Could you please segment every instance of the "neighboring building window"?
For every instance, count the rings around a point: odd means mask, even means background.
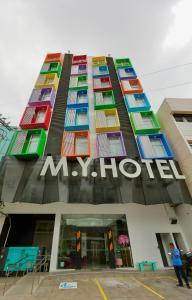
[[[173,115],[177,123],[178,122],[192,122],[192,114],[175,114]]]
[[[192,140],[189,140],[187,141],[192,151]]]
[[[165,150],[164,146],[160,138],[158,139],[149,139],[151,140],[151,144],[155,154],[158,157],[164,157],[162,156],[166,157],[167,155],[166,151]]]

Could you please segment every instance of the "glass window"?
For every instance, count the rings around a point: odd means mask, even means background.
[[[87,103],[87,95],[82,93],[79,93],[78,96],[78,103]]]
[[[87,124],[87,112],[77,112],[77,125],[82,125]]]
[[[113,258],[118,267],[133,267],[131,248],[126,219],[125,215],[112,214],[114,215],[107,214],[95,215],[81,215],[63,215],[61,219],[58,258],[58,269],[68,269],[76,268],[76,233],[78,232],[80,239],[80,252],[79,252],[81,263],[81,268],[89,268],[94,267],[105,268],[109,266],[112,258],[109,254],[108,246],[109,242],[109,231],[112,238],[111,241],[113,245],[114,253]]]
[[[38,145],[39,141],[39,135],[31,135],[30,140],[28,145],[28,149],[27,152],[30,153],[36,152],[37,150]]]
[[[49,84],[53,83],[53,78],[46,78],[45,83],[45,84]]]
[[[141,107],[145,105],[144,99],[140,97],[135,97],[136,105],[139,107]]]
[[[153,150],[155,154],[155,156],[160,157],[166,157],[167,155],[167,153],[161,140],[162,139],[154,139],[152,138],[150,139]]]
[[[188,140],[188,143],[192,151],[192,140]]]
[[[44,101],[51,99],[50,98],[51,91],[49,90],[44,90],[42,94],[41,95],[39,100]]]
[[[109,86],[109,82],[107,81],[101,81],[101,87],[108,87]]]
[[[37,114],[36,119],[36,123],[40,123],[44,122],[45,116],[45,111],[39,111]]]
[[[106,116],[106,120],[107,126],[115,126],[116,124],[116,116],[111,114],[107,115]]]
[[[82,80],[79,80],[78,83],[78,87],[87,85],[87,81],[86,78]]]
[[[192,122],[192,114],[175,114],[173,115],[177,123],[178,122]]]
[[[110,136],[112,137],[108,137],[110,151],[110,155],[115,156],[117,156],[121,154],[122,152],[122,146],[121,142],[120,137],[114,137]]]
[[[112,96],[107,94],[103,94],[103,103],[106,104],[111,104],[112,102]]]
[[[78,136],[76,139],[76,153],[75,153],[76,155],[81,154],[87,154],[88,152],[88,147],[87,138],[84,136]]]
[[[146,128],[153,128],[154,126],[154,124],[152,118],[149,116],[142,116],[143,127]]]

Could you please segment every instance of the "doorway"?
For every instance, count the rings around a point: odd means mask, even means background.
[[[172,242],[172,237],[170,233],[156,233],[157,243],[158,241],[158,247],[160,251],[160,252],[164,267],[168,267],[172,265],[171,261],[171,257],[170,256],[168,253],[170,252],[169,247],[170,242]]]
[[[109,267],[114,268],[115,266],[115,260],[112,231],[111,228],[105,227],[79,227],[76,234],[77,240],[77,268],[105,268]],[[78,246],[80,242],[80,247]]]

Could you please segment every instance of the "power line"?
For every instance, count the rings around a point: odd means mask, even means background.
[[[185,82],[180,84],[170,85],[171,86],[157,88],[148,90],[145,92],[150,92],[163,90],[167,89],[181,86],[188,85],[192,84],[192,81],[188,81],[190,82]]]
[[[188,62],[190,63],[181,64],[166,68],[162,69],[161,69],[147,73],[145,73],[138,76],[144,76],[142,77],[148,76],[159,73],[164,72],[178,68],[190,65],[192,65],[192,62]]]

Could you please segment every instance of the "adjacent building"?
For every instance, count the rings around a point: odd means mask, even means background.
[[[55,53],[47,55],[20,121],[19,128],[15,133],[6,156],[0,170],[0,192],[1,200],[5,205],[0,219],[1,229],[0,244],[7,247],[21,247],[34,246],[39,247],[41,253],[49,255],[50,271],[85,268],[94,268],[137,267],[138,262],[144,260],[156,261],[160,269],[170,265],[168,250],[170,240],[184,250],[188,250],[191,242],[176,213],[176,206],[185,203],[191,207],[192,200],[180,169],[169,141],[169,135],[162,130],[161,124],[152,109],[148,98],[129,58],[115,58],[103,56],[91,57],[84,55]]]
[[[157,114],[161,124],[162,128],[168,139],[170,145],[173,150],[175,155],[175,159],[178,161],[182,171],[186,178],[186,182],[190,193],[192,196],[192,99],[184,99],[166,98],[162,104]],[[192,248],[192,209],[191,205],[182,204],[176,207],[176,212],[180,222],[190,243],[190,247]]]

